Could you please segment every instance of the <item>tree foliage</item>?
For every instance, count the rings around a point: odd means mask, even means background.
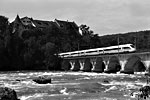
[[[79,27],[82,32],[81,45],[81,49],[86,49],[99,47],[100,43],[99,37],[96,33],[95,35],[94,33],[90,28],[89,26],[85,25],[81,24],[83,25],[79,25],[81,26]]]

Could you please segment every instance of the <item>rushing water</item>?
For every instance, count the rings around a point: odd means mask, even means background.
[[[143,74],[130,75],[122,74],[106,74],[102,73],[82,72],[0,72],[0,86],[3,87],[9,87],[13,89],[17,92],[18,97],[22,100],[136,100],[136,98],[129,95],[133,92],[136,91],[142,86],[146,84],[146,80]],[[52,78],[52,83],[50,84],[38,84],[32,81],[32,79],[39,76],[44,76],[48,76]]]

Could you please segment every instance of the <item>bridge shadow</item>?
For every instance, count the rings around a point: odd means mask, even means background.
[[[121,70],[121,68],[118,57],[114,56],[112,56],[109,61],[108,68],[105,72],[106,73],[115,73]]]
[[[121,73],[132,74],[134,74],[134,72],[142,72],[146,70],[146,68],[141,59],[141,58],[135,55],[131,56],[131,57],[127,59],[127,62],[124,68],[124,71],[121,71]]]
[[[63,60],[61,64],[62,70],[69,71],[71,67],[71,65],[69,61],[70,60]]]
[[[87,72],[91,72],[92,66],[91,61],[90,63],[90,58],[86,58],[85,60],[85,64],[83,70],[81,71]]]
[[[75,71],[79,71],[80,69],[80,64],[78,59],[76,59],[75,62],[74,68],[70,70]]]
[[[105,66],[105,65],[102,58],[100,57],[96,59],[96,64],[94,70],[93,68],[93,72],[97,72],[100,73],[104,72]]]

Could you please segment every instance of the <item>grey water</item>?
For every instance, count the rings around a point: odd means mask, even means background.
[[[3,87],[8,87],[14,89],[17,93],[18,98],[22,100],[137,100],[135,96],[131,96],[131,93],[138,90],[141,87],[146,84],[146,79],[144,75],[145,74],[136,74],[132,75],[124,74],[107,74],[103,73],[85,72],[57,72],[41,71],[35,72],[21,71],[23,72],[18,71],[16,72],[0,72],[0,86]],[[44,76],[42,75],[46,76],[51,77],[53,83],[49,84],[39,84],[35,83],[32,79],[39,76]]]

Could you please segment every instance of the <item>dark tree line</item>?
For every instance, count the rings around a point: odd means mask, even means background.
[[[146,31],[131,32],[130,32],[123,34],[119,34],[109,35],[101,36],[100,39],[101,43],[100,41],[101,44],[99,45],[102,47],[115,45],[122,44],[126,44],[130,43],[134,45],[136,48],[138,53],[139,52],[149,52],[150,50],[150,30],[144,30]]]

